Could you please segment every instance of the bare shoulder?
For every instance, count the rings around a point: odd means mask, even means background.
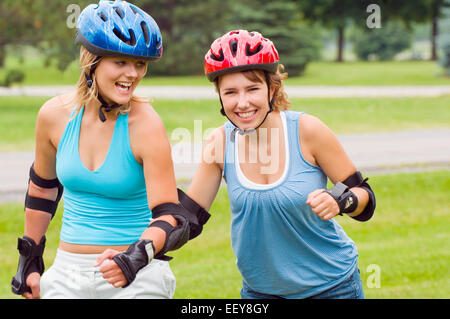
[[[75,99],[73,94],[55,96],[44,103],[39,110],[36,122],[36,136],[38,140],[48,140],[56,150],[60,138],[68,121],[73,108]]]
[[[132,151],[136,159],[139,163],[143,163],[147,159],[153,161],[160,161],[162,157],[164,159],[171,154],[170,146],[164,124],[158,113],[153,108],[149,102],[133,102],[129,116],[129,124],[130,140]]]
[[[39,176],[46,178],[53,178],[56,176],[55,167],[55,158],[58,144],[71,112],[71,108],[68,104],[72,101],[73,95],[62,95],[51,98],[42,105],[38,113],[36,124],[36,140],[35,169]]]
[[[299,122],[300,140],[302,144],[302,150],[309,156],[308,160],[309,162],[319,166],[330,179],[334,183],[338,181],[343,180],[355,171],[356,169],[354,165],[346,153],[338,138],[337,137],[328,126],[319,119],[311,115],[301,114]]]
[[[161,118],[149,102],[141,101],[143,102],[133,102],[131,110],[129,116],[129,124],[132,130],[138,133],[165,133],[165,129],[164,124]]]
[[[320,144],[330,142],[334,143],[336,140],[336,136],[328,126],[322,121],[318,118],[312,115],[308,114],[301,114],[299,120],[299,132],[300,140],[311,145],[311,144],[320,143]]]
[[[304,113],[300,115],[299,122],[299,129],[304,138],[307,139],[316,138],[321,136],[321,134],[327,131],[331,131],[320,119],[312,115]]]
[[[303,155],[308,162],[320,166],[320,158],[323,153],[329,153],[338,148],[340,148],[340,144],[336,136],[326,124],[318,118],[309,114],[301,114],[299,120],[299,137]]]

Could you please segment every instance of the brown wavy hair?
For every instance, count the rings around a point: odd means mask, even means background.
[[[275,111],[279,111],[286,110],[290,108],[290,102],[287,94],[284,89],[283,79],[284,80],[288,78],[288,73],[284,71],[284,66],[280,63],[275,73],[268,72],[269,78],[270,87],[275,88],[274,97],[275,97],[273,106]],[[249,80],[253,82],[266,83],[266,79],[264,73],[264,71],[256,69],[241,71],[245,77]],[[219,83],[220,75],[214,82],[215,87],[218,94],[219,94]]]

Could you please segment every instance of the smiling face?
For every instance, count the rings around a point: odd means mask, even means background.
[[[95,73],[97,83],[99,92],[107,103],[127,104],[130,100],[135,89],[146,72],[147,70],[147,62],[119,57],[103,57],[100,61]]]
[[[255,128],[263,121],[269,109],[268,88],[264,80],[264,76],[260,70],[252,73],[242,72],[235,72],[226,74],[221,76],[218,83],[219,93],[221,97],[224,110],[227,116],[235,125],[244,130]],[[261,74],[257,75],[259,71]]]

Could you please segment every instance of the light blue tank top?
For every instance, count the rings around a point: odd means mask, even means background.
[[[145,181],[143,171],[143,166],[136,161],[131,150],[128,126],[128,114],[120,114],[116,121],[113,135],[107,155],[102,165],[95,171],[88,170],[81,161],[79,153],[79,136],[84,107],[66,126],[58,146],[56,157],[56,170],[58,178],[64,187],[64,208],[63,223],[60,235],[61,240],[75,244],[104,245],[123,245],[130,244],[138,240],[149,224],[151,216],[151,212],[148,206]],[[75,114],[73,110],[71,117]]]
[[[323,221],[312,211],[306,200],[309,193],[320,188],[326,188],[327,177],[320,168],[309,163],[303,158],[299,141],[299,118],[301,113],[289,111],[280,112],[283,124],[286,149],[286,163],[283,175],[277,182],[268,185],[256,184],[247,179],[241,171],[237,156],[238,140],[236,135],[234,143],[229,139],[234,127],[229,121],[225,125],[226,145],[224,171],[224,179],[226,180],[232,217],[231,226],[231,235],[232,247],[237,259],[237,266],[246,284],[251,290],[262,293],[282,296],[286,298],[303,298],[317,294],[338,284],[352,274],[357,264],[358,253],[354,243],[334,219]]]

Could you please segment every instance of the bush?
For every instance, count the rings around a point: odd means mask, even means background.
[[[383,61],[392,60],[396,54],[410,47],[412,42],[412,35],[402,24],[390,22],[385,24],[380,29],[371,29],[367,28],[356,32],[353,38],[354,44],[354,50],[359,59],[364,60],[368,60],[372,58]]]
[[[4,80],[0,80],[0,86],[9,87],[14,83],[22,83],[25,77],[24,73],[21,71],[16,69],[12,69],[7,72]]]

